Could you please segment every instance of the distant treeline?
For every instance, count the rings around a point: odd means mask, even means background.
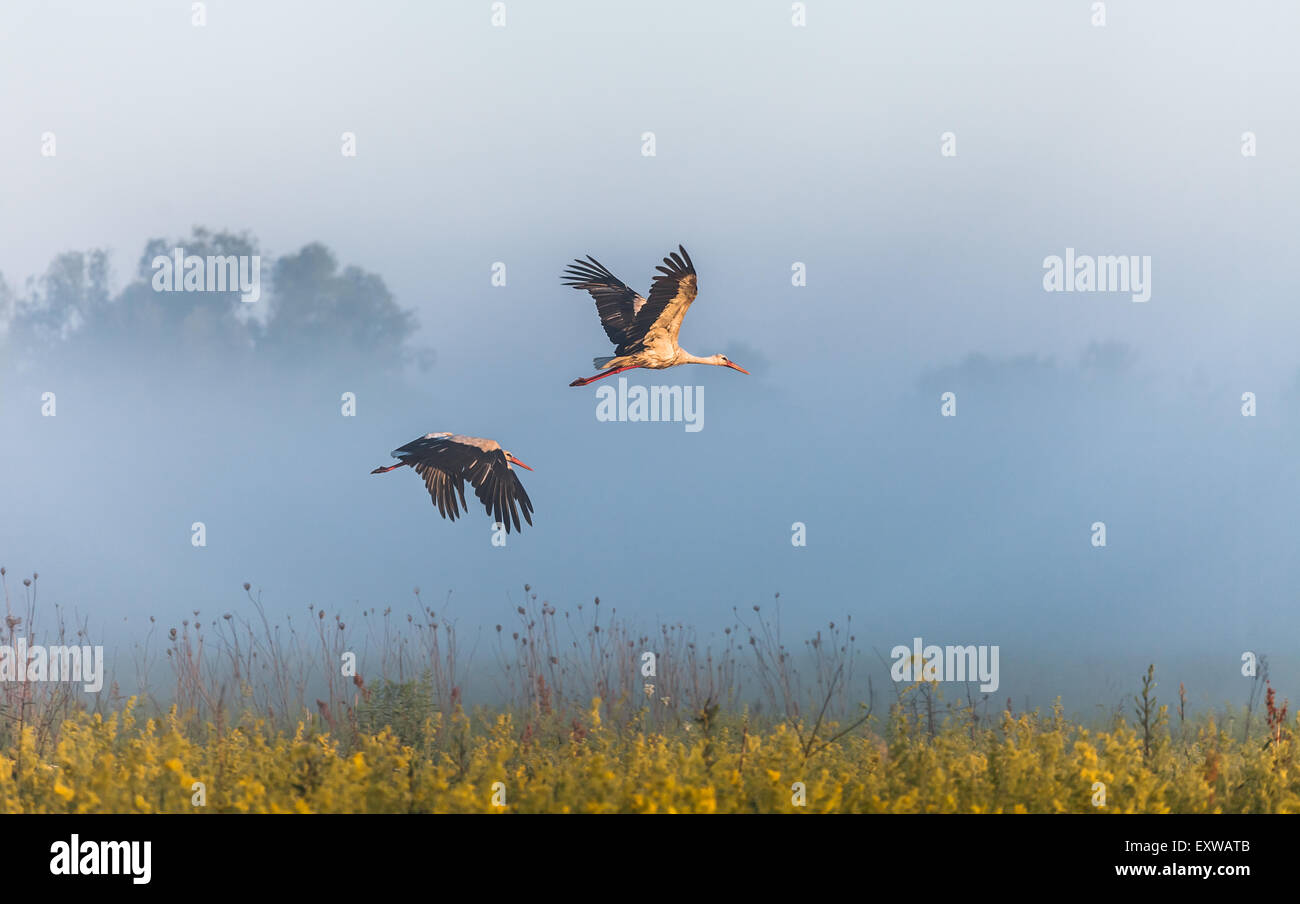
[[[6,361],[17,364],[70,356],[90,362],[127,355],[296,366],[336,366],[343,360],[366,363],[368,368],[383,370],[431,364],[432,350],[413,345],[418,324],[414,312],[398,304],[380,276],[356,266],[341,267],[334,254],[321,243],[309,243],[295,253],[264,259],[255,238],[246,233],[214,232],[199,226],[184,240],[150,239],[124,287],[115,294],[110,289],[110,255],[106,250],[70,251],[56,256],[44,273],[17,289],[0,276],[0,323]]]

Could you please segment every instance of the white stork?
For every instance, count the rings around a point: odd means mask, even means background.
[[[515,531],[521,530],[520,515],[531,526],[532,504],[512,466],[533,470],[493,440],[441,432],[428,434],[392,451],[390,455],[401,460],[395,465],[376,468],[371,474],[385,473],[409,465],[423,478],[430,494],[444,518],[455,521],[463,507],[468,512],[464,491],[464,481],[468,480],[489,514],[510,533],[512,521]]]
[[[642,297],[588,254],[588,262],[576,259],[562,276],[565,285],[589,292],[594,299],[605,332],[616,348],[614,356],[594,358],[594,366],[601,372],[591,377],[575,379],[569,386],[582,386],[619,372],[635,368],[662,369],[688,363],[724,366],[749,374],[722,354],[699,358],[678,346],[678,335],[684,316],[697,295],[697,274],[685,248],[679,245],[680,254],[672,252],[657,269],[648,298]]]

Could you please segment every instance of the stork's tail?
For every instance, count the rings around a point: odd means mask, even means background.
[[[614,356],[606,356],[602,357],[594,357],[593,362],[594,368],[599,371],[607,368],[614,359]]]

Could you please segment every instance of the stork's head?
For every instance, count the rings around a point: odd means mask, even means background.
[[[722,354],[716,354],[709,360],[715,365],[727,367],[734,369],[748,375],[748,371],[733,362],[726,356]]]
[[[517,465],[525,469],[532,471],[533,469],[515,457],[512,453],[507,450],[503,450],[503,453],[507,461],[510,465]]]

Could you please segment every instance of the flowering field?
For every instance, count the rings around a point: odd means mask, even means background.
[[[840,738],[807,754],[809,737],[782,723],[761,731],[717,714],[666,733],[606,724],[598,700],[581,718],[526,721],[505,713],[429,717],[409,739],[387,728],[332,734],[304,722],[292,733],[272,731],[263,720],[191,730],[177,715],[142,720],[130,705],[107,717],[82,713],[62,723],[51,751],[39,752],[33,728],[0,755],[0,811],[29,812],[809,812],[1300,812],[1300,779],[1292,740],[1239,743],[1209,721],[1181,739],[1163,728],[1145,753],[1142,730],[1124,722],[1097,734],[1070,724],[1057,715],[1005,714],[985,728],[949,724],[932,736],[898,709],[881,735],[869,731]],[[1105,784],[1104,803],[1099,805],[1097,782]]]
[[[795,654],[781,641],[778,600],[774,618],[757,606],[709,640],[676,623],[642,633],[599,602],[564,612],[530,592],[509,623],[495,626],[498,705],[466,705],[454,622],[424,606],[400,619],[390,610],[367,609],[348,619],[309,607],[306,623],[274,622],[245,584],[247,609],[205,618],[197,610],[169,629],[150,618],[151,630],[136,646],[136,675],[168,676],[167,686],[123,694],[115,677],[99,693],[85,694],[64,682],[0,681],[0,813],[251,812],[639,812],[821,813],[826,812],[1299,812],[1298,721],[1273,691],[1263,661],[1246,706],[1191,715],[1182,685],[1173,709],[1159,702],[1153,666],[1100,726],[1073,723],[1058,703],[1048,711],[1013,709],[971,692],[953,702],[934,681],[891,686],[887,705],[878,707],[870,679],[859,681],[851,617],[820,630]],[[17,606],[7,595],[6,644],[37,622],[34,574]],[[87,628],[55,622],[46,633],[56,640],[84,636]]]

